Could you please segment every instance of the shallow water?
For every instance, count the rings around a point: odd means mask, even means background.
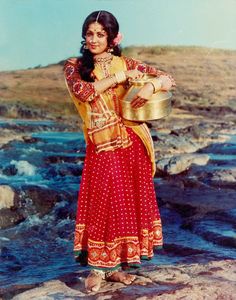
[[[83,137],[81,133],[54,131],[34,132],[31,136],[36,139],[31,142],[12,141],[0,150],[0,184],[6,184],[19,189],[25,184],[51,188],[64,196],[47,215],[41,217],[37,214],[28,214],[26,220],[11,228],[0,230],[0,288],[5,288],[15,284],[26,284],[42,282],[79,269],[73,258],[73,236],[77,194],[85,152],[85,147]],[[192,228],[184,228],[183,223],[183,214],[165,205],[160,204],[163,225],[165,248],[161,251],[157,251],[153,260],[143,264],[175,264],[181,262],[187,263],[207,261],[212,259],[229,258],[236,258],[236,252],[234,247],[226,242],[221,243],[220,237],[229,238],[234,238],[236,210],[225,214],[206,215],[203,219],[194,221]],[[227,168],[235,166],[236,156],[236,139],[230,140],[232,141],[202,150],[203,153],[209,153],[211,157],[209,164],[205,167],[211,170],[215,168]],[[30,126],[32,122],[18,121],[18,124]],[[219,238],[219,242],[213,239],[209,238],[211,234]],[[165,184],[164,179],[157,179],[156,183]],[[10,124],[5,124],[1,121],[0,126],[10,126]],[[46,126],[52,126],[50,122],[45,121]],[[53,125],[55,130],[57,125],[54,121]],[[38,125],[35,120],[34,127]]]
[[[232,167],[236,167],[236,135],[231,135],[230,137],[229,135],[229,140],[223,143],[216,143],[209,146],[199,151],[199,153],[205,153],[209,155],[210,159],[210,161],[208,165],[211,169],[231,169]]]

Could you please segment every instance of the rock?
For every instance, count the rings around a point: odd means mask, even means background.
[[[221,186],[228,187],[236,187],[236,170],[235,168],[230,170],[225,170],[215,171],[210,179],[210,183],[215,186],[218,186],[223,187]]]
[[[39,139],[31,136],[22,136],[23,141],[26,143],[34,143],[38,142]]]
[[[198,180],[212,187],[214,187],[220,189],[235,189],[236,185],[236,167],[229,167],[234,163],[231,161],[223,162],[221,167],[221,160],[217,160],[217,169],[212,168],[210,167],[209,169],[205,170],[198,170],[192,169],[193,176],[198,178]]]
[[[55,210],[55,216],[58,220],[69,219],[73,220],[76,218],[77,202],[72,200],[77,199],[77,193],[74,193],[74,195],[66,195],[66,198],[69,200],[65,205],[57,207]]]
[[[156,131],[152,131],[152,134],[154,142],[154,146],[157,158],[170,156],[172,154],[189,153],[193,153],[202,149],[203,149],[204,153],[211,152],[211,147],[218,144],[218,148],[222,149],[222,142],[229,140],[229,136],[224,135],[220,135],[222,128],[224,133],[226,129],[231,128],[235,125],[233,124],[227,124],[223,122],[214,123],[205,121],[198,121],[194,124],[189,125],[181,119],[174,119],[171,121],[175,120],[173,124],[166,124],[167,130],[156,129]]]
[[[183,136],[179,136],[173,133],[169,135],[156,133],[157,137],[159,141],[155,142],[154,141],[155,151],[165,153],[172,153],[170,154],[177,153],[191,153],[195,152],[202,147],[202,144],[198,143],[190,138]]]
[[[34,108],[30,107],[30,108],[21,103],[20,104],[16,103],[12,103],[10,104],[1,105],[0,107],[0,111],[2,116],[13,118],[36,118],[45,117],[46,115],[46,113],[40,108]]]
[[[153,265],[145,267],[141,270],[133,272],[138,276],[132,285],[126,286],[123,284],[103,281],[99,292],[93,292],[88,295],[85,291],[84,286],[84,280],[88,273],[88,271],[68,274],[63,278],[56,280],[52,280],[44,283],[40,286],[20,293],[12,298],[14,300],[24,300],[39,299],[43,300],[70,299],[95,299],[99,300],[106,299],[137,299],[141,300],[148,299],[175,300],[181,299],[196,300],[207,300],[230,299],[235,299],[236,289],[235,283],[236,279],[236,260],[222,260],[220,261],[214,261],[204,264],[184,264],[172,266],[158,266]]]
[[[209,159],[209,155],[193,154],[186,154],[184,155],[174,156],[170,158],[165,158],[158,161],[156,165],[158,170],[164,173],[165,174],[171,175],[178,174],[185,171],[189,169],[192,164],[202,165],[206,165]]]
[[[233,299],[236,292],[236,287],[234,283],[236,279],[236,261],[226,260],[224,261],[215,261],[205,264],[179,265],[172,267],[172,266],[156,268],[158,270],[142,272],[143,276],[148,276],[152,281],[156,281],[160,284],[169,282],[171,286],[175,285],[176,289],[174,290],[170,290],[159,295],[158,299],[165,299],[169,300],[178,299],[201,300],[206,299],[210,300],[225,299]],[[147,299],[157,299],[153,297]],[[180,284],[180,288],[176,287]]]
[[[220,211],[217,216],[216,213],[208,214],[197,220],[192,220],[191,228],[191,232],[192,232],[202,237],[206,240],[212,243],[229,248],[236,248],[235,224],[235,220],[231,224],[230,220],[230,215],[228,215],[228,220],[226,219],[227,215],[226,216],[227,212],[220,218]],[[235,218],[235,214],[234,210],[230,210],[234,213],[234,218]]]
[[[0,228],[6,228],[11,227],[25,220],[28,216],[33,214],[37,214],[41,217],[48,213],[54,206],[56,202],[63,198],[62,194],[60,198],[58,192],[48,188],[37,186],[23,186],[15,193],[10,187],[0,186],[0,203],[1,207],[0,212]]]
[[[217,189],[214,187],[202,184],[199,190],[199,187],[185,187],[181,180],[176,177],[182,175],[177,175],[173,180],[165,179],[160,182],[154,180],[154,182],[158,197],[162,199],[163,204],[167,204],[176,210],[176,206],[180,207],[179,208],[179,212],[183,210],[186,205],[194,209],[195,213],[203,213],[214,212],[218,213],[219,211],[226,212],[236,208],[236,195],[235,190],[231,189]]]
[[[216,141],[215,143],[211,143],[206,147],[199,152],[210,153],[225,155],[235,155],[235,147],[230,141],[226,141],[230,138],[228,137],[218,135],[218,142]],[[222,143],[222,142],[225,142],[223,146]]]
[[[14,206],[14,197],[15,193],[13,189],[9,186],[5,185],[1,185],[0,188],[0,209],[5,208],[10,208]]]
[[[213,131],[213,127],[211,126],[209,129],[209,125],[205,123],[199,123],[199,124],[188,126],[180,128],[177,130],[172,130],[171,133],[177,132],[177,134],[183,136],[187,136],[190,138],[196,139],[197,140],[201,138],[205,138],[205,137],[210,135]]]
[[[11,165],[6,166],[2,171],[3,174],[7,176],[15,176],[17,174],[17,170],[16,166],[11,164]]]
[[[79,291],[70,288],[64,283],[58,280],[51,280],[53,281],[46,282],[42,284],[42,286],[24,292],[12,298],[12,299],[17,300],[26,300],[39,299],[43,300],[62,299],[77,299],[81,296],[86,296],[86,295],[78,290]]]
[[[0,229],[3,229],[14,226],[26,219],[23,213],[17,209],[16,202],[17,195],[16,195],[14,190],[9,186],[3,185],[1,185],[0,188]]]
[[[6,201],[1,201],[0,204],[5,207],[0,210],[0,228],[6,228],[11,227],[25,220],[29,215],[36,214],[41,217],[50,212],[53,207],[54,207],[55,203],[64,197],[63,193],[60,193],[60,197],[58,192],[45,187],[33,186],[22,186],[17,192],[12,200],[12,194],[10,194],[11,197]],[[1,197],[4,194],[0,194]]]
[[[62,164],[58,170],[58,174],[61,176],[80,176],[82,173],[82,165],[76,164]]]
[[[193,232],[196,232],[205,239],[215,244],[229,248],[236,248],[236,240],[235,236],[229,237],[231,236],[224,236],[223,234],[215,233],[214,232],[205,230],[200,232],[199,228],[198,230],[194,231],[193,229]]]
[[[7,129],[1,128],[0,135],[0,145],[1,149],[8,149],[10,148],[10,144],[7,144],[14,140],[20,140],[22,139],[21,134],[15,132],[15,131]]]
[[[19,196],[18,199],[18,207],[22,208],[26,211],[30,211],[30,213],[38,213],[40,217],[43,216],[49,212],[54,206],[57,201],[59,201],[59,194],[58,192],[51,189],[39,186],[33,186],[29,185],[31,186],[22,186],[22,191]]]
[[[55,155],[53,156],[48,156],[44,158],[45,162],[47,163],[54,164],[67,162],[68,163],[75,163],[81,160],[82,159],[75,155],[74,156],[64,155]]]
[[[174,282],[178,284],[179,283],[190,283],[188,282],[192,279],[191,278],[187,273],[184,272],[180,269],[181,268],[168,266],[169,267],[159,267],[155,269],[157,270],[146,272],[141,272],[141,273],[144,277],[148,277],[153,282],[155,282],[159,284],[161,283],[165,283]]]
[[[16,225],[21,222],[25,220],[25,218],[20,212],[16,210],[12,210],[8,208],[4,208],[0,210],[0,229],[3,229],[11,227]]]
[[[32,289],[36,287],[40,286],[40,284],[15,284],[10,287],[6,288],[0,288],[0,299],[2,300],[4,298],[1,298],[4,295],[6,299],[11,299],[16,295],[30,289]]]

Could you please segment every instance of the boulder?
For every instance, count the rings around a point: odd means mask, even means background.
[[[7,165],[2,171],[3,174],[7,176],[13,176],[17,174],[17,169],[15,165],[11,164],[9,165]]]
[[[19,210],[18,210],[15,191],[9,186],[5,185],[1,185],[0,188],[0,229],[3,229],[11,227],[16,225],[26,219],[25,218],[23,211]]]
[[[71,196],[60,191],[60,192],[54,190],[46,187],[29,185],[23,185],[18,189],[16,193],[8,186],[0,186],[0,229],[11,227],[23,221],[30,215],[36,214],[40,217],[42,217],[51,211],[51,210],[58,201],[67,199],[71,200]]]
[[[192,138],[184,136],[179,136],[178,133],[173,133],[168,135],[166,134],[161,134],[157,133],[156,135],[158,140],[156,143],[154,140],[155,151],[163,153],[189,153],[193,153],[202,148],[202,143],[199,143],[193,140]]]
[[[14,206],[14,197],[15,193],[13,189],[9,186],[5,185],[1,185],[0,188],[0,209],[5,208],[10,208]]]
[[[189,169],[192,164],[200,165],[202,166],[207,164],[209,160],[209,156],[205,154],[184,154],[182,155],[175,156],[168,158],[164,158],[159,160],[156,165],[157,169],[158,170],[167,175],[174,175],[179,174]]]
[[[16,225],[21,222],[25,220],[25,218],[19,211],[10,209],[8,208],[4,208],[0,209],[0,229],[3,229],[11,227]]]
[[[19,193],[18,200],[18,206],[22,208],[30,213],[38,213],[40,217],[45,215],[46,214],[53,208],[55,204],[59,199],[59,192],[53,190],[45,187],[39,186],[33,186],[29,185],[31,186],[22,186],[22,191],[23,192]]]
[[[211,185],[215,186],[226,187],[236,187],[236,168],[229,170],[223,170],[215,171],[211,176],[210,181]]]

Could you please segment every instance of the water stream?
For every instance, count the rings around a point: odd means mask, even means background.
[[[6,128],[11,126],[24,126],[28,129],[33,127],[34,131],[31,135],[31,140],[25,141],[12,141],[0,149],[0,185],[8,185],[22,192],[24,198],[23,186],[29,186],[54,190],[58,195],[62,195],[47,215],[41,216],[30,208],[32,202],[30,198],[25,198],[25,205],[29,207],[27,218],[16,226],[0,230],[0,288],[5,288],[15,284],[26,284],[42,282],[54,278],[60,275],[78,270],[79,266],[73,259],[73,236],[77,194],[79,186],[85,153],[85,147],[82,134],[74,132],[63,132],[59,124],[51,121],[36,121],[32,122],[24,121],[10,123],[4,120],[0,120],[0,128]],[[151,264],[175,264],[181,262],[186,263],[199,262],[212,259],[236,258],[235,248],[231,244],[216,242],[207,237],[209,231],[217,236],[223,234],[224,238],[235,236],[235,223],[236,209],[229,212],[225,218],[223,213],[214,217],[210,215],[195,222],[193,228],[184,228],[183,223],[183,215],[177,210],[161,204],[160,208],[163,224],[165,244],[165,249],[156,254]],[[209,154],[211,159],[208,165],[204,167],[208,170],[232,168],[236,166],[236,139],[234,135],[231,140],[226,143],[214,145],[202,151]],[[156,179],[156,184],[162,185],[166,184],[164,179]],[[49,131],[53,126],[54,130]]]

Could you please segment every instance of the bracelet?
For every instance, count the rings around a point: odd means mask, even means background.
[[[123,82],[126,81],[126,76],[124,71],[119,71],[121,72],[118,72],[114,74],[116,79],[116,81],[118,84]]]
[[[156,93],[155,86],[153,82],[151,81],[147,82],[150,83],[152,85],[153,89],[153,94]]]
[[[161,81],[157,79],[157,80],[154,84],[153,80],[148,82],[152,84],[154,89],[152,90],[154,90],[153,93],[157,93],[157,91],[161,90],[162,86],[162,85]],[[157,87],[155,83],[158,82],[159,84]]]
[[[112,75],[108,78],[111,78],[113,82],[112,81],[112,86],[116,86],[117,82],[116,76],[114,75]]]

